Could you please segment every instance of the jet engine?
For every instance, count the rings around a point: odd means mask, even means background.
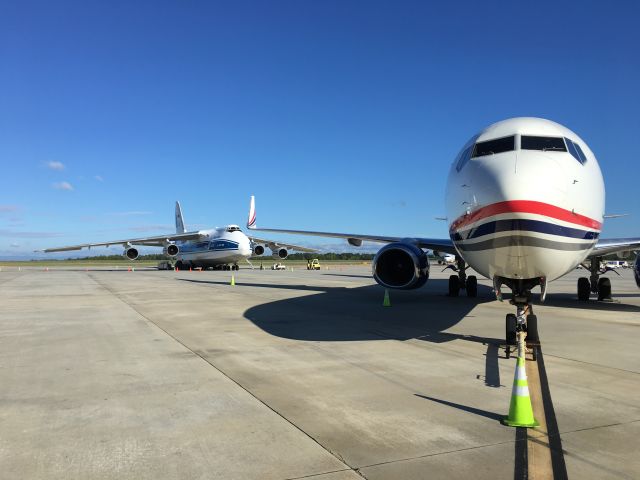
[[[138,258],[139,254],[138,250],[136,248],[130,247],[128,249],[127,247],[123,253],[123,257],[124,256],[130,260],[134,260]]]
[[[400,289],[415,289],[423,286],[429,278],[429,265],[428,258],[424,251],[412,243],[397,242],[391,243],[381,248],[375,256],[372,263],[373,276],[377,283],[387,288]]]
[[[173,244],[168,244],[164,250],[164,254],[169,256],[174,257],[179,253],[179,248],[177,245]]]
[[[253,254],[257,256],[263,255],[265,250],[263,246],[261,245],[255,245],[253,248]]]
[[[288,255],[288,252],[286,248],[277,248],[271,249],[272,251],[272,257],[278,259],[286,259]]]
[[[635,261],[633,269],[634,269],[634,275],[637,286],[640,288],[640,254],[638,254]]]

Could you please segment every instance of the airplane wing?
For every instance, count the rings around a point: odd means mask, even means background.
[[[640,250],[640,238],[620,238],[616,239],[600,239],[588,258],[606,255],[619,252],[635,250]]]
[[[299,251],[305,253],[314,253],[318,250],[306,247],[285,243],[279,241],[262,239],[248,234],[248,238],[254,243],[267,245],[272,250],[278,247],[283,247],[292,250]]]
[[[97,246],[126,245],[162,246],[169,242],[199,239],[207,235],[194,230],[193,232],[178,233],[149,237],[137,238],[85,244],[52,248],[41,250],[46,253],[66,251],[79,250],[85,248],[89,248]]]
[[[398,237],[378,235],[313,231],[266,228],[257,228],[256,223],[255,198],[251,195],[251,200],[249,216],[247,227],[250,230],[254,230],[277,233],[282,233],[346,239],[348,243],[354,246],[360,246],[363,241],[367,241],[379,243],[389,243],[407,241],[415,244],[421,248],[457,255],[455,248],[451,239],[443,239],[412,237]]]

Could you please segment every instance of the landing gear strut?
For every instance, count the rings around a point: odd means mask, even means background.
[[[598,301],[611,301],[611,285],[609,277],[600,278],[600,275],[612,270],[605,268],[603,271],[600,266],[603,257],[595,257],[591,259],[589,268],[590,272],[590,278],[580,277],[577,284],[578,294],[578,299],[581,301],[588,301],[591,293],[598,294]]]
[[[466,270],[468,267],[462,258],[457,256],[455,266],[451,265],[447,266],[445,270],[449,268],[457,272],[457,275],[451,275],[449,278],[449,296],[456,297],[458,296],[461,289],[466,291],[468,297],[477,297],[477,278],[473,274],[467,277]]]
[[[506,351],[506,357],[509,358],[512,352],[512,347],[518,346],[518,336],[525,335],[527,347],[531,349],[534,361],[536,358],[536,347],[540,344],[537,325],[537,316],[533,313],[533,309],[531,303],[531,292],[530,287],[525,287],[519,284],[518,288],[513,288],[513,295],[510,303],[516,306],[516,314],[507,314],[505,321]]]

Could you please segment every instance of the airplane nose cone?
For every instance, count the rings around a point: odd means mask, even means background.
[[[568,187],[568,174],[559,160],[542,152],[532,151],[522,151],[500,158],[487,158],[475,163],[474,182],[470,189],[474,194],[473,198],[467,199],[470,205],[486,205],[503,201],[520,200],[532,200],[559,205],[565,203]]]

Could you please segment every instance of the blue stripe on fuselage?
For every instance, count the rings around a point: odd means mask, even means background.
[[[500,232],[525,232],[527,231],[553,235],[582,240],[596,240],[599,236],[599,232],[572,228],[538,220],[526,219],[505,219],[486,223],[476,227],[451,233],[452,240],[457,241],[472,239]]]
[[[199,253],[209,251],[223,251],[238,250],[239,246],[238,242],[228,240],[219,239],[209,242],[194,242],[186,243],[180,246],[180,253]]]

